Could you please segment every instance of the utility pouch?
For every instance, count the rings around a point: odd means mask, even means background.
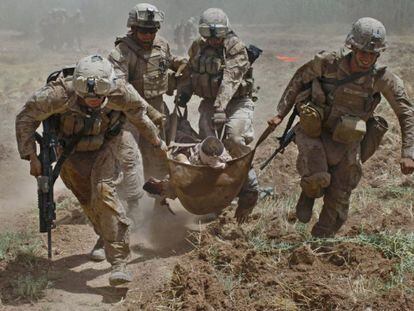
[[[310,102],[303,104],[298,107],[300,119],[299,125],[307,136],[315,138],[320,136],[322,129],[322,121],[324,118],[324,109],[321,107],[310,101]]]
[[[144,96],[147,100],[148,99],[159,96],[165,94],[168,90],[168,77],[166,73],[161,73],[157,71],[152,71],[154,72],[145,73],[143,76],[143,86]]]
[[[340,117],[334,129],[332,139],[337,142],[344,144],[349,144],[358,141],[362,140],[366,132],[366,122],[360,118],[353,116],[346,115]]]
[[[361,160],[364,164],[376,151],[378,149],[383,137],[388,130],[388,125],[387,121],[383,118],[379,116],[374,116],[369,118],[366,125],[367,131],[361,143]]]
[[[78,152],[82,152],[93,151],[98,150],[102,146],[104,142],[105,137],[102,133],[102,135],[90,136],[86,136],[82,137],[76,146],[75,150]]]

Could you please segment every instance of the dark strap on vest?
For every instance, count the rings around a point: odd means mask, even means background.
[[[349,75],[343,79],[339,80],[332,78],[327,78],[323,77],[319,78],[320,82],[334,85],[337,87],[350,83],[356,80],[365,76],[371,75],[375,75],[378,71],[374,68],[371,69],[363,72],[359,72]]]

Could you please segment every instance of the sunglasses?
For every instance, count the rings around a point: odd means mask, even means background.
[[[157,33],[158,29],[159,28],[149,28],[137,27],[135,30],[140,33],[149,34],[153,34]]]

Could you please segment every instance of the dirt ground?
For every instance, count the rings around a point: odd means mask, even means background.
[[[74,63],[80,57],[97,51],[105,55],[110,51],[112,38],[89,41],[82,52],[64,51],[57,53],[40,50],[34,39],[23,38],[18,33],[0,32],[1,47],[0,59],[0,168],[3,177],[0,181],[0,235],[28,232],[20,241],[26,250],[38,242],[40,246],[28,259],[19,253],[12,256],[13,244],[8,247],[4,256],[0,253],[0,310],[377,310],[414,310],[414,242],[413,178],[400,175],[398,165],[400,146],[398,122],[385,102],[378,109],[391,125],[380,150],[365,166],[363,179],[353,198],[349,220],[336,239],[326,244],[311,240],[309,234],[310,227],[298,223],[290,216],[298,194],[298,176],[295,171],[296,148],[292,145],[260,175],[261,186],[273,188],[273,196],[262,200],[247,225],[237,226],[232,216],[234,212],[230,207],[217,220],[206,227],[197,224],[197,217],[188,213],[176,202],[172,207],[176,216],[166,210],[153,211],[150,199],[145,199],[134,215],[135,222],[132,234],[132,256],[129,266],[135,277],[128,287],[110,288],[107,279],[110,267],[106,262],[97,264],[89,261],[88,255],[96,240],[96,236],[75,201],[59,182],[57,189],[57,227],[53,232],[53,261],[46,260],[45,237],[37,233],[36,188],[34,180],[28,175],[28,164],[18,159],[14,136],[14,117],[29,95],[43,84],[48,73],[64,65]],[[254,26],[236,27],[243,40],[261,47],[265,52],[255,65],[256,83],[261,87],[255,113],[256,137],[265,129],[267,118],[273,114],[279,97],[295,70],[320,50],[338,50],[342,45],[347,28],[337,24],[312,32],[275,26]],[[414,49],[414,36],[394,36],[389,37],[390,49],[381,57],[381,61],[403,78],[410,96],[414,94],[414,77],[411,60]],[[27,297],[16,291],[22,276],[37,278],[46,275],[45,288],[38,297]],[[256,166],[266,158],[276,146],[280,129],[258,150],[255,161]],[[197,98],[190,102],[191,122],[196,123]],[[289,62],[280,60],[286,56],[291,58]]]

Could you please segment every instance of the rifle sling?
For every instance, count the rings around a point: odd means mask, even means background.
[[[349,75],[343,79],[339,80],[333,78],[329,78],[323,77],[319,78],[320,82],[334,85],[337,87],[341,86],[354,81],[365,76],[376,73],[376,69],[372,67],[372,69],[363,72],[359,72]]]

